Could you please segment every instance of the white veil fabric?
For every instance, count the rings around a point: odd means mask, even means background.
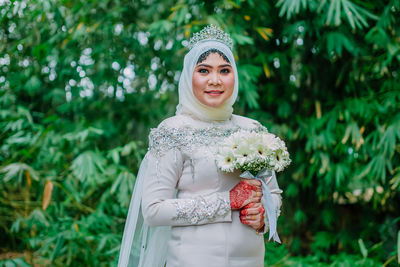
[[[126,222],[119,256],[118,267],[147,267],[151,266],[158,267],[164,267],[166,261],[167,251],[167,247],[166,245],[170,236],[170,227],[166,226],[160,227],[149,227],[144,221],[141,209],[141,201],[142,197],[144,180],[148,169],[150,167],[147,153],[140,166],[135,185],[131,200]]]
[[[209,40],[200,42],[193,47],[186,55],[184,59],[184,64],[179,83],[179,103],[176,114],[189,114],[205,121],[218,121],[230,119],[233,110],[232,106],[237,98],[238,92],[238,79],[237,70],[233,54],[229,47],[223,43]],[[131,200],[123,235],[118,264],[119,267],[164,267],[167,259],[167,243],[170,238],[171,230],[171,226],[164,226],[150,227],[144,221],[141,209],[141,203],[143,191],[143,185],[147,175],[147,169],[153,167],[147,153],[140,166]],[[216,49],[222,52],[229,60],[235,75],[235,79],[234,90],[231,97],[221,106],[217,108],[211,108],[199,102],[193,93],[192,86],[192,77],[199,55],[211,49]]]
[[[197,44],[187,53],[184,59],[184,63],[183,70],[180,77],[179,84],[179,105],[178,103],[176,114],[190,114],[204,121],[221,121],[229,119],[231,117],[233,110],[232,106],[235,102],[238,94],[238,77],[237,70],[233,54],[228,46],[221,42],[213,40],[204,41]],[[209,107],[201,103],[194,95],[192,87],[192,77],[199,55],[211,49],[216,49],[223,53],[229,60],[233,70],[235,78],[234,89],[232,95],[222,106],[215,108]]]

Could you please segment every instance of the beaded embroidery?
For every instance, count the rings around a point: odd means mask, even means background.
[[[204,197],[200,196],[194,199],[181,200],[174,202],[177,211],[177,215],[172,219],[177,220],[182,220],[188,223],[192,224],[196,224],[200,222],[209,222],[213,221],[216,217],[224,217],[230,210],[230,203],[222,197],[220,193],[217,193],[217,200],[211,200],[207,201]]]
[[[197,128],[187,127],[173,128],[162,126],[151,130],[149,137],[149,151],[158,157],[162,157],[166,152],[172,149],[177,149],[182,151],[191,152],[195,149],[204,146],[215,145],[223,139],[243,129],[244,130],[259,132],[266,131],[265,127],[258,125],[257,127],[250,129],[246,129],[236,126],[233,128],[222,128],[217,126],[213,126],[206,128]]]

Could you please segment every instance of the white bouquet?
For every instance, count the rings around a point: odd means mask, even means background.
[[[264,217],[264,224],[269,227],[269,239],[273,239],[277,242],[281,242],[277,232],[277,216],[273,203],[272,196],[267,184],[275,175],[274,171],[279,172],[285,169],[291,162],[285,143],[281,139],[274,135],[265,131],[263,132],[239,131],[229,137],[223,142],[216,155],[216,164],[222,171],[229,172],[233,172],[236,168],[243,172],[240,177],[248,179],[257,179],[261,181],[263,193],[262,202],[268,215]]]
[[[226,139],[225,140],[219,149],[216,158],[216,164],[222,171],[229,172],[233,172],[236,168],[243,172],[248,171],[254,175],[264,169],[279,172],[285,169],[291,162],[285,143],[279,138],[273,134],[266,132],[252,132],[243,130],[235,133]]]

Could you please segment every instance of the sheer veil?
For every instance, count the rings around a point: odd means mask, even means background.
[[[193,47],[185,56],[183,69],[179,83],[179,104],[177,107],[177,114],[190,114],[206,121],[221,120],[225,120],[230,118],[232,114],[232,106],[237,97],[238,91],[238,77],[234,57],[229,47],[222,42],[209,40],[200,42]],[[125,226],[121,247],[118,265],[120,267],[132,266],[145,267],[164,267],[167,256],[167,244],[170,237],[171,226],[155,227],[150,227],[144,222],[141,210],[141,201],[142,197],[144,180],[148,169],[153,167],[154,162],[150,162],[149,158],[147,153],[141,164],[132,196]],[[235,82],[233,94],[220,108],[210,108],[200,103],[194,95],[192,89],[192,77],[195,66],[200,55],[213,48],[219,50],[228,58],[233,69],[235,77]]]
[[[170,227],[151,227],[145,224],[141,210],[141,203],[144,179],[147,171],[150,166],[147,153],[141,164],[138,174],[131,200],[123,236],[118,264],[119,267],[133,266],[144,267],[152,266],[157,267],[163,267],[166,261],[167,251],[167,244],[170,234]]]

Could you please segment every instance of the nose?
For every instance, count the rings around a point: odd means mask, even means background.
[[[216,85],[221,83],[220,78],[218,72],[213,72],[210,74],[210,78],[208,82],[210,84]]]

